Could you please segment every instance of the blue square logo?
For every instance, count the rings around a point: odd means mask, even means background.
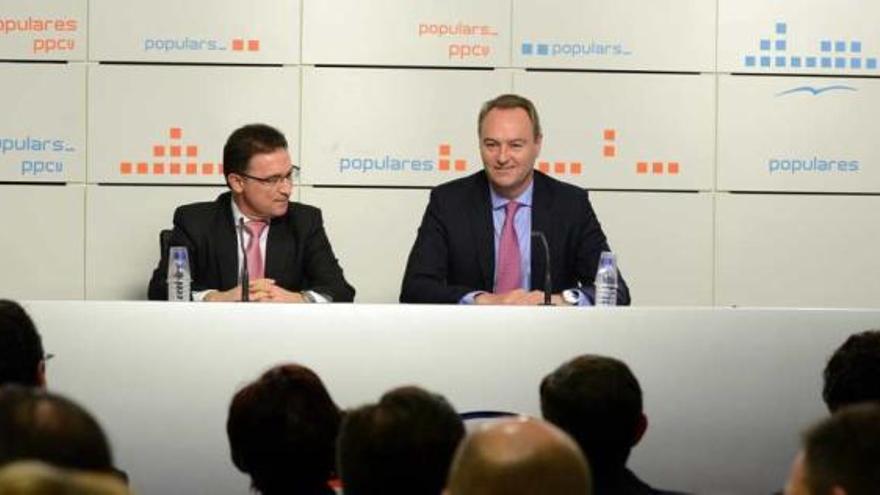
[[[745,65],[748,67],[754,67],[756,62],[756,60],[755,56],[746,56],[745,59]]]
[[[806,67],[816,67],[816,61],[817,63],[816,57],[806,57],[805,61],[806,65]]]
[[[785,67],[786,65],[786,57],[780,56],[775,58],[775,65],[778,67]]]
[[[786,34],[787,28],[787,27],[786,23],[778,22],[780,23],[776,23],[775,30],[777,34]]]
[[[832,45],[831,41],[827,40],[823,40],[820,44],[820,50],[823,52],[830,52],[832,49]]]
[[[768,39],[764,39],[760,40],[760,49],[763,51],[767,51],[771,49],[771,41]]]
[[[767,56],[762,56],[760,59],[760,63],[762,67],[770,67],[771,59],[771,57]]]
[[[776,40],[775,43],[775,49],[778,51],[785,51],[786,49],[786,41],[784,40]]]
[[[860,69],[861,67],[861,59],[857,58],[854,58],[850,59],[850,68],[855,69]]]
[[[847,43],[844,41],[836,41],[834,44],[834,51],[837,52],[845,52]]]
[[[876,69],[877,67],[877,59],[875,58],[868,58],[866,61],[866,68],[869,69]]]
[[[829,57],[825,57],[821,58],[821,67],[824,68],[831,68],[832,66],[832,59]]]
[[[801,67],[801,57],[799,57],[793,56],[795,57],[791,57],[790,65],[794,68],[798,68]]]
[[[850,51],[853,53],[861,53],[862,45],[860,41],[852,41],[850,44]]]
[[[521,53],[524,55],[532,55],[533,51],[533,47],[532,43],[522,43],[521,48]]]
[[[837,57],[839,58],[835,58],[834,64],[835,68],[846,68],[846,59],[842,57]]]
[[[545,44],[537,44],[537,54],[540,55],[548,55],[549,53],[549,45]]]

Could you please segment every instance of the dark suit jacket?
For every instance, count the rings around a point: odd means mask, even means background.
[[[438,186],[433,190],[405,271],[400,300],[406,303],[457,303],[466,294],[473,291],[492,291],[494,282],[494,231],[488,180],[485,173],[481,172]],[[605,236],[590,204],[586,191],[534,171],[532,230],[545,232],[550,249],[553,294],[566,289],[580,287],[591,295],[600,253],[609,249]],[[533,238],[531,261],[531,288],[539,290],[544,287],[545,265],[543,250]],[[619,279],[618,304],[625,305],[630,303],[629,291],[621,275]]]
[[[352,302],[355,293],[354,288],[347,283],[325,233],[320,209],[300,203],[291,203],[286,214],[271,220],[266,247],[265,275],[287,290],[294,291],[310,290],[327,295],[337,302]],[[227,290],[239,285],[238,248],[231,206],[231,193],[227,192],[220,195],[215,201],[190,204],[179,207],[175,212],[171,245],[187,247],[190,258],[193,292],[210,289]],[[167,276],[168,252],[162,254],[158,265],[154,271],[149,286],[149,300],[167,300]]]

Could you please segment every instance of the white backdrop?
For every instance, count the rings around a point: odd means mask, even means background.
[[[0,119],[0,199],[8,224],[0,241],[0,296],[55,299],[140,299],[158,254],[154,240],[176,204],[213,198],[222,184],[220,151],[229,131],[246,122],[265,121],[285,131],[304,178],[297,195],[325,210],[331,239],[363,302],[395,302],[406,257],[431,186],[479,170],[475,117],[480,103],[501,92],[518,91],[534,99],[544,120],[545,138],[539,169],[589,190],[630,285],[635,305],[880,306],[874,248],[880,240],[880,175],[871,119],[879,105],[880,7],[858,0],[782,0],[769,6],[762,0],[660,0],[656,2],[579,0],[406,1],[310,0],[160,0],[131,4],[109,0],[0,0],[0,80],[6,96]]]

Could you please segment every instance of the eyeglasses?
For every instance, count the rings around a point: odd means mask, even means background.
[[[293,165],[285,175],[277,175],[264,178],[258,177],[242,172],[235,172],[236,174],[248,179],[251,179],[270,187],[278,187],[283,182],[289,183],[298,182],[300,177],[300,167]]]

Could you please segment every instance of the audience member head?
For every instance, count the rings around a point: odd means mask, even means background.
[[[0,466],[19,460],[34,459],[65,468],[114,473],[111,451],[105,434],[95,419],[79,405],[68,399],[41,389],[9,385],[0,389]]]
[[[501,420],[485,425],[467,437],[458,449],[450,472],[446,495],[590,495],[591,491],[591,480],[588,466],[576,443],[561,430],[546,422],[536,419],[522,417]]]
[[[880,331],[872,330],[852,335],[836,350],[829,360],[824,371],[824,379],[823,398],[829,410],[833,412],[843,406],[868,401],[880,401]]]
[[[335,457],[335,442],[341,418],[339,410],[319,377],[311,369],[295,364],[286,364],[269,369],[257,380],[236,393],[230,405],[227,428],[233,462],[238,469],[250,475],[253,488],[264,494],[316,494],[331,493],[327,483],[333,476]]]
[[[464,433],[464,426],[458,414],[443,397],[411,386],[395,389],[383,395],[378,403],[364,406],[348,412],[343,422],[339,440],[339,466],[345,495],[390,495],[397,494],[420,495],[437,495],[442,491],[454,452]]]
[[[865,403],[843,408],[806,432],[803,438],[802,449],[795,460],[785,492],[786,495],[874,495],[880,492],[880,404]]]
[[[21,306],[16,301],[0,300],[0,385],[11,383],[27,386],[45,386],[45,357],[41,339],[32,320]]]
[[[543,379],[540,388],[541,408],[544,418],[571,435],[585,453],[596,478],[600,478],[605,473],[623,469],[629,456],[631,449],[640,439],[647,427],[647,422],[642,409],[642,393],[638,381],[625,363],[613,358],[595,355],[583,355],[568,361]]]
[[[131,493],[125,483],[115,475],[110,474],[71,470],[63,470],[35,461],[21,461],[9,465],[0,469],[0,493],[7,495],[127,495]]]

